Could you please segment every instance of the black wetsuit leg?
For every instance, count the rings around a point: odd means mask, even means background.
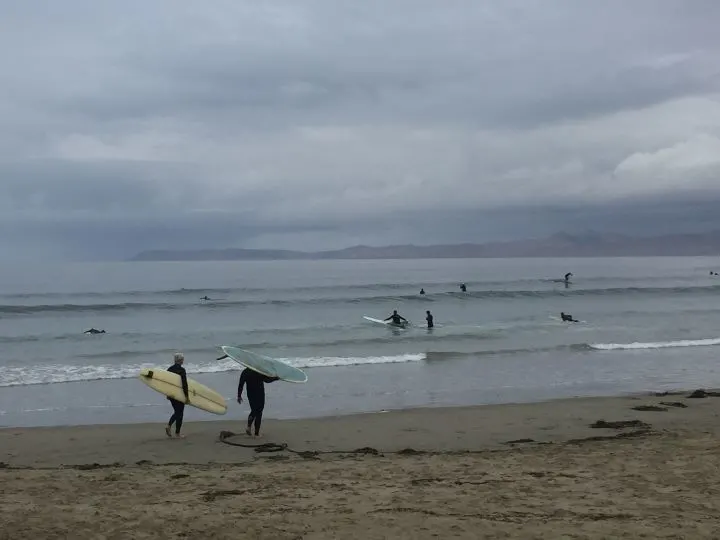
[[[248,400],[251,410],[251,411],[248,417],[248,429],[251,429],[254,423],[254,431],[255,435],[259,435],[265,402],[264,391],[262,395],[254,395],[248,394]]]
[[[174,412],[169,421],[168,426],[172,426],[175,422],[175,430],[176,434],[179,434],[182,426],[184,413],[185,404],[181,402],[176,400],[170,399],[171,404],[173,408]]]

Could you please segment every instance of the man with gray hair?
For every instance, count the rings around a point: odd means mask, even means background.
[[[183,420],[185,404],[189,402],[189,395],[186,371],[183,366],[184,360],[184,355],[178,352],[174,354],[174,364],[168,368],[168,371],[177,374],[181,377],[182,388],[185,395],[185,403],[168,397],[170,401],[174,411],[165,430],[168,437],[172,437],[171,429],[174,422],[175,425],[175,436],[182,439],[184,436],[180,434]]]

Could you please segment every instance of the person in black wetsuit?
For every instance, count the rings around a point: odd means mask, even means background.
[[[564,280],[567,284],[568,283],[570,279],[573,275],[571,272],[569,272],[564,275]]]
[[[561,317],[562,321],[567,322],[579,322],[579,321],[573,318],[571,314],[566,314],[563,312],[561,312]]]
[[[277,377],[272,378],[261,374],[253,370],[247,368],[242,371],[239,382],[238,389],[238,403],[242,403],[242,395],[244,386],[247,386],[247,396],[251,411],[248,417],[247,423],[246,434],[250,437],[252,427],[254,423],[254,433],[257,438],[260,434],[260,430],[265,402],[265,393],[264,384],[276,381]]]
[[[404,323],[408,323],[407,319],[406,319],[398,314],[397,310],[394,310],[392,315],[385,319],[383,320],[386,321],[392,320],[393,324],[397,325],[401,325]]]
[[[168,437],[172,437],[171,429],[173,424],[175,424],[175,436],[179,438],[184,437],[180,434],[182,426],[185,404],[189,402],[189,395],[186,371],[183,365],[185,356],[181,353],[175,353],[174,358],[174,364],[168,368],[168,371],[177,374],[181,377],[181,382],[185,398],[185,402],[178,401],[169,397],[168,398],[173,408],[173,414],[170,418],[165,430]]]
[[[467,292],[467,289],[465,284],[464,283],[460,285],[460,290],[463,292]]]
[[[420,293],[420,295],[424,295],[426,294],[424,288],[421,288],[419,295]]]
[[[100,330],[93,328],[90,329],[83,332],[86,334],[103,334],[107,332],[103,329],[104,330]]]
[[[427,309],[426,314],[427,328],[429,329],[434,327],[434,318],[430,311],[428,310]]]

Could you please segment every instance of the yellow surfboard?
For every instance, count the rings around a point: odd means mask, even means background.
[[[181,378],[178,374],[162,369],[146,369],[141,370],[139,377],[146,385],[170,398],[185,402],[185,396],[182,387]],[[214,414],[223,415],[227,412],[227,406],[223,396],[206,386],[187,377],[189,400],[189,405]]]

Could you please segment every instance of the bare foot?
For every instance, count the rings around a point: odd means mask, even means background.
[[[175,437],[176,438],[184,439],[185,437],[185,435],[181,434],[176,434]]]
[[[263,438],[263,436],[261,434],[257,433],[255,434],[255,438]]]
[[[168,425],[167,427],[166,425],[165,430],[167,437],[172,437],[171,430],[171,429]]]

